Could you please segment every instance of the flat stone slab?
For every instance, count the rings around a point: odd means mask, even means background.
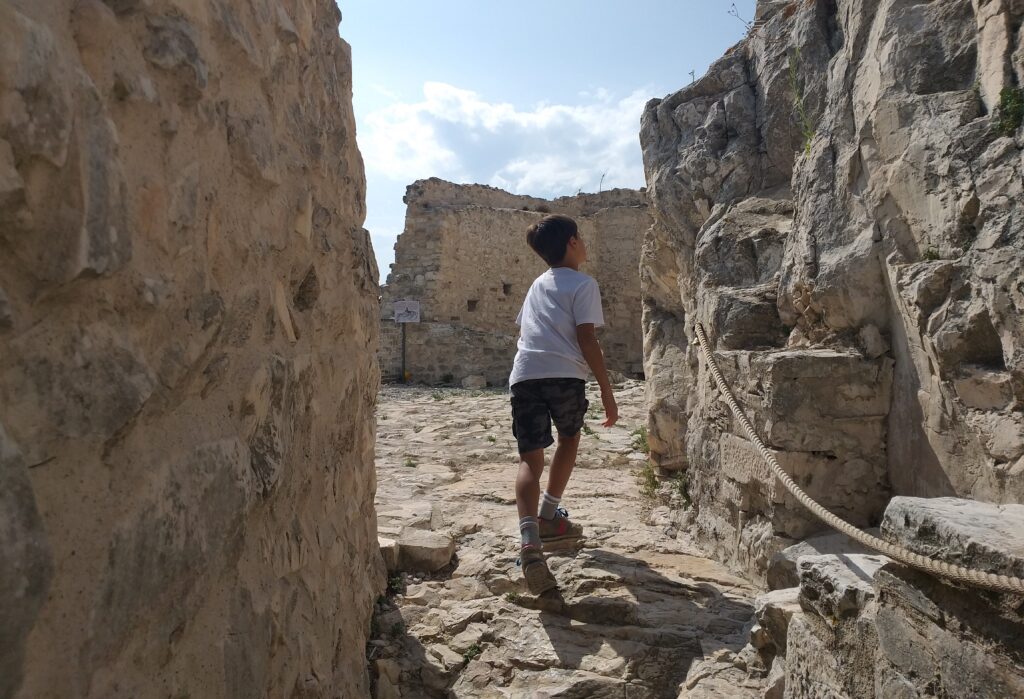
[[[1024,577],[1024,504],[998,505],[957,498],[927,498],[894,497],[887,507],[882,524],[882,532],[886,538],[920,554],[986,572],[1020,577]]]
[[[786,548],[774,554],[769,564],[766,581],[770,589],[775,590],[796,587],[799,583],[799,574],[797,568],[797,560],[803,556],[834,554],[870,554],[875,552],[840,532],[830,532],[825,534],[814,536]],[[868,532],[878,536],[878,529],[869,529]]]

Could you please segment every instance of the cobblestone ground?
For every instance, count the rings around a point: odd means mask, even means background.
[[[562,502],[587,535],[580,549],[551,553],[548,561],[560,585],[560,595],[536,598],[528,594],[517,566],[518,534],[513,485],[517,459],[506,392],[384,386],[379,398],[377,452],[377,506],[380,536],[397,540],[411,528],[451,536],[456,544],[453,562],[433,573],[391,572],[388,595],[380,600],[367,652],[377,697],[760,697],[742,654],[752,614],[754,588],[690,546],[672,513],[681,511],[681,490],[676,482],[663,483],[654,494],[639,430],[644,421],[643,383],[627,382],[616,390],[622,416],[617,427],[600,428],[601,414],[592,407],[575,471]],[[593,383],[587,389],[592,406],[601,406]]]

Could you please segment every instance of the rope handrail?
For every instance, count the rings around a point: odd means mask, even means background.
[[[806,494],[781,467],[775,458],[758,436],[724,379],[711,351],[703,326],[699,322],[694,328],[699,346],[718,387],[747,436],[777,477],[795,498],[826,524],[866,546],[907,565],[930,574],[938,575],[954,581],[996,591],[1024,595],[1024,579],[998,574],[984,572],[929,558],[911,551],[899,545],[887,542],[862,531],[825,509]]]

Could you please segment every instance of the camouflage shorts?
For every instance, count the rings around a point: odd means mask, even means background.
[[[511,401],[513,421],[513,433],[517,440],[520,453],[546,448],[554,442],[551,428],[552,420],[561,437],[572,437],[580,433],[589,404],[585,396],[585,383],[582,379],[562,378],[524,380],[511,386]]]

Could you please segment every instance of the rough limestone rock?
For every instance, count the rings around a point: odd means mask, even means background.
[[[965,587],[909,569],[879,556],[840,554],[799,558],[800,582],[798,601],[802,611],[793,615],[787,629],[785,696],[797,698],[831,696],[874,697],[1014,697],[1024,695],[1024,621],[1019,598]],[[1020,575],[1020,506],[986,504],[952,498],[936,499],[896,498],[886,510],[882,533],[900,545],[933,558],[982,569]]]
[[[422,322],[406,324],[406,370],[414,382],[462,384],[467,377],[478,376],[494,387],[507,384],[519,331],[514,321],[532,281],[547,268],[544,262],[526,245],[526,229],[548,213],[566,214],[576,219],[589,254],[583,269],[600,283],[606,324],[599,332],[608,367],[632,378],[643,372],[642,336],[637,321],[641,306],[638,269],[642,240],[652,221],[644,191],[618,189],[549,200],[509,193],[484,185],[459,185],[432,178],[410,184],[404,199],[407,206],[405,228],[395,244],[395,262],[382,289],[380,363],[385,377],[401,377],[401,329],[394,321],[394,301],[419,300]]]
[[[652,458],[663,469],[689,469],[699,537],[715,554],[755,574],[790,535],[775,505],[754,498],[747,484],[728,475],[726,446],[738,432],[692,343],[694,323],[703,324],[740,399],[773,448],[858,469],[837,499],[855,501],[861,522],[876,524],[889,493],[929,497],[953,495],[1000,503],[1024,501],[1024,286],[1024,209],[1019,104],[1024,74],[1024,4],[1001,0],[938,0],[926,3],[868,0],[793,2],[760,0],[752,31],[692,85],[647,105],[641,122],[641,143],[654,224],[645,240],[641,273]],[[773,356],[790,358],[799,386],[773,400],[766,370]]]
[[[369,689],[363,650],[373,600],[384,585],[374,523],[373,416],[377,383],[377,274],[363,219],[365,178],[354,138],[349,47],[338,36],[339,10],[327,0],[237,2],[14,0],[0,6],[0,571],[0,695],[17,697],[204,696],[361,696]]]

